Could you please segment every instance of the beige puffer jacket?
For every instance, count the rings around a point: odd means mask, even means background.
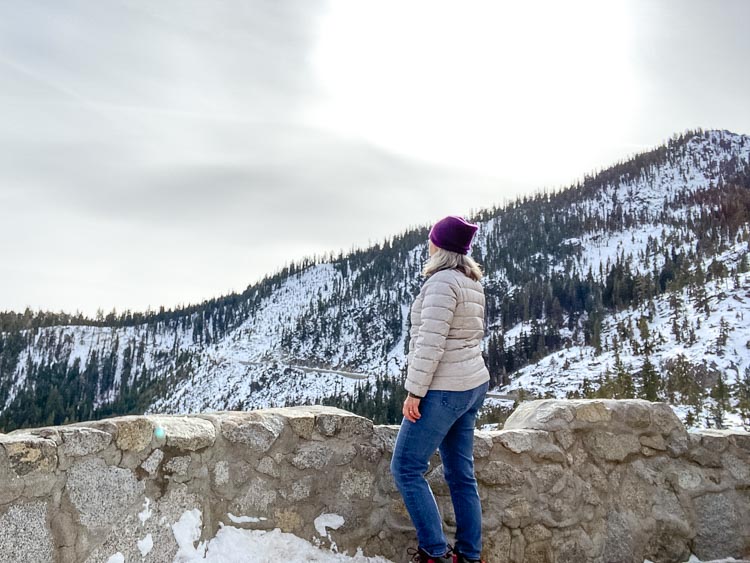
[[[484,318],[485,298],[483,286],[457,269],[445,269],[434,273],[425,281],[411,308],[411,322],[406,389],[418,396],[423,396],[431,389],[461,391],[474,388],[490,379],[481,351],[481,345],[484,334]]]

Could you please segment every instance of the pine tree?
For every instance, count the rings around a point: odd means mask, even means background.
[[[660,379],[648,355],[645,356],[640,372],[641,386],[639,397],[652,402],[655,402],[659,400],[658,395],[660,384]]]
[[[638,319],[638,325],[639,333],[642,344],[642,349],[643,353],[647,356],[652,352],[653,346],[651,341],[649,325],[647,317],[643,315]]]
[[[636,392],[632,375],[630,373],[625,367],[619,355],[620,354],[615,354],[615,378],[612,387],[611,397],[618,399],[628,399],[635,398]]]
[[[717,428],[723,428],[725,415],[730,408],[730,391],[724,382],[723,375],[719,373],[717,383],[712,387],[710,395],[713,400],[709,410],[712,419]]]
[[[719,331],[716,342],[716,351],[717,355],[722,356],[727,343],[728,338],[730,330],[730,326],[723,316],[720,318]]]

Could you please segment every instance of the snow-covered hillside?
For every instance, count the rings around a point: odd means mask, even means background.
[[[319,264],[286,279],[272,295],[263,301],[260,308],[228,337],[203,349],[197,359],[198,366],[193,376],[179,383],[169,396],[157,400],[149,410],[153,412],[192,412],[230,408],[247,409],[298,404],[308,400],[312,401],[336,391],[352,391],[357,380],[335,375],[289,368],[289,364],[297,364],[310,356],[289,357],[282,348],[282,332],[285,327],[295,326],[301,316],[314,310],[316,298],[329,299],[334,287],[343,283],[343,276],[329,264]],[[341,349],[356,350],[358,344],[352,333],[344,333],[340,343]],[[343,353],[331,363],[339,366]],[[267,365],[246,365],[242,362],[256,362]]]
[[[483,282],[487,295],[487,331],[484,350],[492,355],[499,338],[514,362],[495,359],[493,376],[511,382],[496,393],[521,388],[536,395],[561,397],[601,383],[607,371],[629,371],[636,383],[646,355],[664,381],[675,358],[684,358],[692,370],[701,370],[706,396],[720,373],[726,385],[737,385],[750,369],[750,333],[743,318],[750,299],[747,267],[750,222],[733,209],[733,197],[743,198],[736,209],[749,209],[750,137],[722,131],[688,133],[659,148],[612,167],[569,189],[522,198],[503,208],[480,212],[472,219],[480,224],[472,252],[486,272]],[[289,270],[243,292],[185,310],[165,313],[140,324],[125,320],[106,326],[53,326],[4,335],[5,353],[0,342],[0,414],[36,410],[43,421],[46,412],[62,412],[65,419],[126,409],[154,412],[189,412],[299,404],[361,389],[362,380],[334,374],[333,369],[359,372],[370,378],[403,375],[411,303],[421,284],[420,270],[427,258],[427,229],[416,229],[376,247]],[[516,345],[530,328],[554,319],[558,323],[543,358]],[[591,304],[596,298],[604,304],[595,330],[598,346],[591,342]],[[705,408],[694,424],[707,426],[711,397],[704,397]],[[743,423],[738,412],[728,412],[724,423],[737,426]],[[620,304],[621,284],[636,284]],[[332,368],[329,373],[299,369],[299,365]],[[684,421],[688,409],[675,403],[675,409]],[[71,406],[76,400],[97,412]],[[678,404],[686,398],[669,391]]]
[[[517,371],[511,384],[492,391],[508,394],[516,392],[520,389],[538,396],[562,398],[582,389],[585,379],[591,384],[604,377],[606,370],[614,378],[616,370],[616,358],[618,354],[623,367],[636,378],[643,365],[644,357],[642,353],[635,353],[628,340],[622,336],[623,328],[643,349],[644,341],[638,328],[639,319],[645,318],[653,348],[650,357],[658,373],[665,377],[667,363],[681,357],[685,358],[692,366],[705,366],[710,373],[723,374],[728,384],[733,384],[750,372],[750,324],[744,322],[745,313],[750,320],[750,272],[738,275],[738,283],[724,279],[707,283],[705,287],[710,312],[707,316],[686,290],[661,296],[655,299],[653,313],[646,307],[625,310],[604,318],[602,339],[608,348],[597,354],[594,348],[569,335],[569,346]],[[672,328],[675,318],[681,330],[686,325],[688,331],[694,331],[694,342],[678,342]],[[725,423],[726,428],[748,428],[750,420],[742,420],[738,413],[727,413]],[[520,323],[504,334],[508,346],[529,329],[528,323]],[[681,396],[672,407],[684,423],[688,407],[680,405]],[[724,344],[720,345],[719,338],[722,319],[727,323],[728,334]],[[709,416],[710,406],[716,402],[709,397],[703,403],[703,416]],[[707,427],[705,419],[700,418],[692,426],[698,428]],[[679,306],[676,312],[670,305],[670,301],[676,298]],[[489,404],[508,404],[502,400],[489,400]],[[618,339],[620,344],[617,353],[612,345]],[[743,252],[748,253],[748,243],[742,242]]]

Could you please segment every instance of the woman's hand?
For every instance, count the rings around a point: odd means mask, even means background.
[[[422,416],[419,411],[420,398],[411,397],[407,397],[404,402],[402,410],[404,417],[408,420],[413,423]]]

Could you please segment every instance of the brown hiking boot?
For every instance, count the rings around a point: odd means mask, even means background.
[[[415,549],[413,548],[408,548],[406,553],[412,556],[410,560],[413,563],[454,563],[454,556],[449,548],[445,555],[437,557],[428,555],[427,553],[420,548]]]

